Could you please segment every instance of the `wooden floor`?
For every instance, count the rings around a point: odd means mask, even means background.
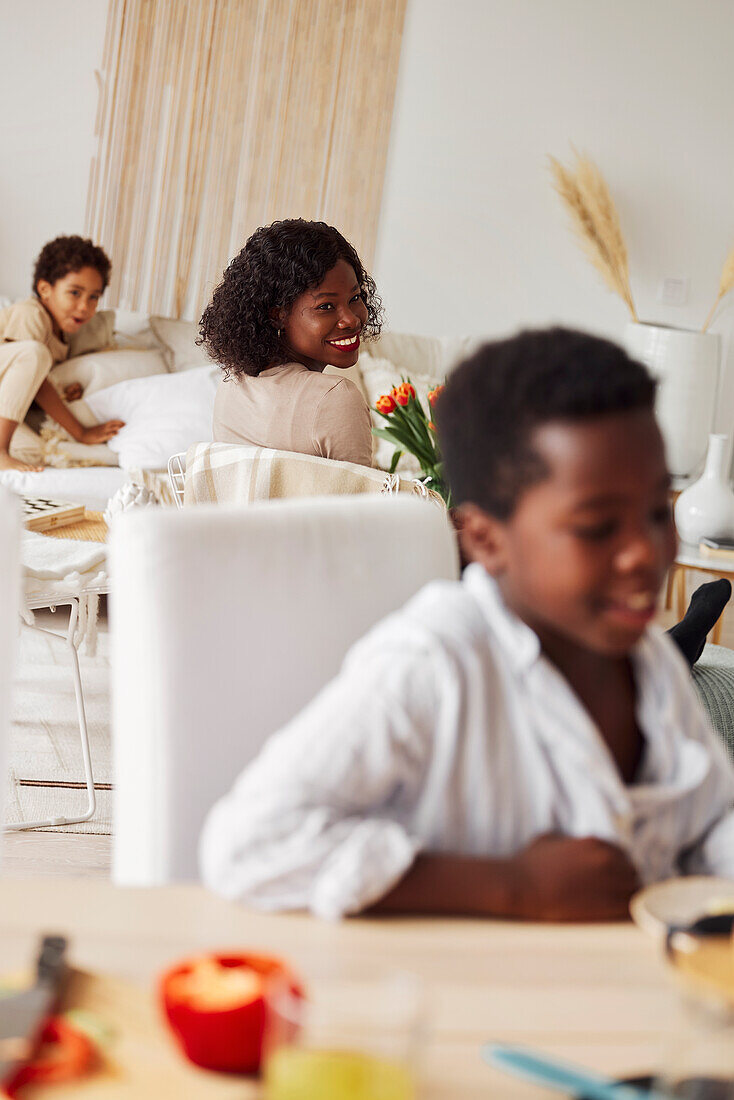
[[[1,859],[3,873],[19,877],[43,875],[53,875],[108,876],[110,872],[112,838],[109,836],[48,830],[7,833],[2,839]],[[734,599],[725,612],[720,644],[734,650]],[[658,617],[660,624],[667,628],[676,621],[673,611],[661,611]],[[103,616],[100,622],[100,630],[106,630],[106,622]]]

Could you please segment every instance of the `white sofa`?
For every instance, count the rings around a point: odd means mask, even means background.
[[[104,508],[108,498],[131,477],[131,471],[163,470],[169,455],[186,450],[191,443],[210,439],[212,406],[220,372],[196,344],[197,323],[119,311],[104,311],[97,316],[100,334],[114,333],[114,349],[83,351],[54,368],[50,377],[61,390],[72,381],[81,383],[84,398],[72,406],[78,419],[87,425],[115,416],[126,420],[126,427],[110,445],[87,447],[76,443],[40,415],[32,422],[37,431],[25,424],[17,431],[13,449],[17,457],[47,465],[41,473],[23,474],[13,470],[0,473],[0,483],[27,496],[45,496],[76,500],[97,511]],[[365,344],[359,364],[344,373],[359,385],[369,404],[406,376],[412,377],[421,398],[443,378],[456,360],[471,349],[471,340],[448,340],[386,332],[378,341]],[[387,441],[376,441],[375,464],[387,470],[394,449]],[[408,455],[403,457],[397,471],[412,475],[418,468]]]

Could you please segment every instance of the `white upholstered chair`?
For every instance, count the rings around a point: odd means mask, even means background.
[[[21,526],[20,505],[18,497],[0,485],[0,822],[4,821],[4,799],[7,782],[7,749],[9,734],[14,663],[18,633],[18,620],[21,578],[19,560],[20,530]]]
[[[115,777],[113,877],[119,884],[144,885],[197,876],[197,839],[206,813],[269,736],[300,710],[337,671],[349,646],[431,579],[456,577],[458,566],[454,535],[443,512],[432,504],[414,499],[359,496],[280,501],[252,505],[246,509],[210,505],[189,509],[147,509],[122,515],[113,527],[110,552],[114,770]]]

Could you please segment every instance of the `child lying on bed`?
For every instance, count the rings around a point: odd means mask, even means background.
[[[13,435],[34,401],[77,441],[90,445],[107,442],[124,424],[115,419],[92,427],[83,427],[70,411],[47,376],[53,365],[67,358],[69,349],[68,338],[77,334],[95,313],[99,299],[108,283],[111,265],[104,251],[89,240],[76,236],[57,238],[44,246],[35,264],[32,297],[0,310],[0,470],[12,469],[31,471],[41,468],[11,457],[10,448]],[[80,394],[67,391],[69,401]]]
[[[471,562],[459,582],[433,582],[352,648],[338,677],[268,744],[209,815],[200,845],[204,880],[216,891],[269,909],[306,908],[331,919],[363,910],[564,920],[604,920],[624,917],[635,888],[685,871],[734,875],[734,771],[698,700],[687,664],[675,643],[652,623],[658,590],[674,558],[675,541],[663,444],[653,413],[655,383],[641,366],[608,341],[557,328],[487,345],[451,375],[435,412],[449,480],[460,509],[464,550]]]

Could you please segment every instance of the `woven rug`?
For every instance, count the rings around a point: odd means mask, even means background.
[[[108,528],[101,512],[85,510],[85,518],[81,522],[66,525],[43,532],[47,537],[87,541],[102,542],[107,541]]]
[[[86,806],[83,765],[69,650],[64,641],[56,641],[24,626],[20,633],[13,705],[13,718],[9,748],[10,786],[6,800],[6,822],[11,822],[60,816],[73,816]],[[109,719],[109,665],[106,620],[100,619],[97,651],[95,658],[79,655],[98,808],[91,822],[64,827],[64,831],[111,834],[111,799],[110,788],[112,773]],[[49,611],[36,612],[37,622],[45,628],[61,632],[65,629],[67,610],[60,608],[54,615]]]

